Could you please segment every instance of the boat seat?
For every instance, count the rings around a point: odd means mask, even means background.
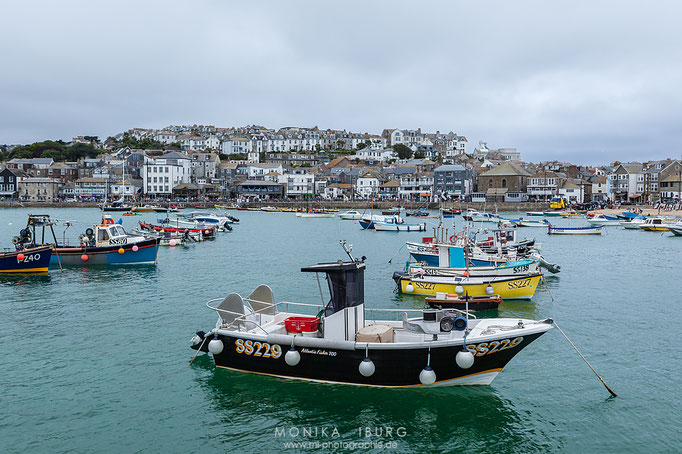
[[[271,288],[267,285],[263,284],[257,287],[247,298],[247,300],[254,311],[259,314],[275,315],[275,308],[273,292]]]
[[[237,318],[245,316],[243,298],[238,293],[230,293],[217,307],[219,316],[222,320],[222,323],[229,325],[233,323]]]
[[[431,322],[427,322],[423,320],[416,320],[408,321],[407,313],[403,313],[402,321],[404,330],[418,333],[429,334],[441,334],[440,327],[440,323]]]

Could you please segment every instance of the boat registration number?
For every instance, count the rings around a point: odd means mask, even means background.
[[[518,289],[522,288],[531,287],[531,278],[528,278],[524,279],[507,283],[508,289]]]
[[[516,273],[521,273],[529,271],[530,265],[527,264],[525,265],[518,266],[513,268],[513,272]]]
[[[127,238],[125,237],[123,238],[115,238],[110,240],[110,244],[115,245],[122,245],[127,244]]]
[[[414,286],[420,289],[427,290],[431,290],[435,289],[435,283],[423,282],[414,282]]]
[[[513,339],[505,339],[498,341],[493,341],[485,343],[486,342],[475,345],[468,345],[467,348],[470,352],[476,356],[483,356],[516,347],[523,341],[523,337],[518,337]]]
[[[22,262],[30,262],[40,260],[41,255],[39,254],[41,253],[36,253],[34,254],[26,255],[23,260]]]
[[[243,354],[256,357],[271,358],[277,359],[281,356],[282,350],[280,346],[276,344],[274,345],[264,342],[240,339],[235,340],[235,351],[239,354]]]

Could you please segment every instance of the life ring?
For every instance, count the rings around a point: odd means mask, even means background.
[[[454,234],[449,237],[449,239],[450,243],[454,243],[457,237],[456,234]]]

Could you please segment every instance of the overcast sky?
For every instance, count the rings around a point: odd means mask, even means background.
[[[453,131],[468,138],[470,151],[483,139],[491,148],[516,147],[527,161],[558,159],[598,165],[613,160],[645,160],[682,154],[682,40],[679,21],[682,16],[682,3],[674,1],[409,1],[241,1],[106,1],[5,1],[0,8],[0,143],[21,143],[86,135],[105,137],[135,127],[159,128],[172,124],[211,124],[222,127],[260,124],[268,127],[313,126],[379,134],[385,128],[420,128],[424,131]]]

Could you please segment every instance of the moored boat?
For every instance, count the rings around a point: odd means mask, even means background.
[[[45,246],[46,233],[51,233],[52,242],[48,244],[54,248],[50,261],[50,265],[124,265],[155,264],[159,245],[157,239],[148,239],[142,236],[128,234],[121,225],[115,224],[110,215],[104,215],[101,224],[86,229],[85,233],[79,236],[77,245],[60,244],[55,234],[53,227],[56,223],[47,215],[29,215],[26,228],[20,232],[17,244],[26,247]],[[42,229],[40,237],[43,244],[37,243],[38,229]],[[67,228],[71,225],[67,223]]]
[[[236,293],[205,303],[219,315],[215,327],[207,333],[200,331],[192,340],[192,348],[211,353],[217,367],[278,377],[347,384],[387,387],[477,385],[489,385],[508,362],[524,347],[552,328],[551,318],[542,321],[497,318],[477,319],[465,312],[453,310],[366,309],[364,298],[364,262],[355,259],[348,253],[350,261],[317,264],[300,270],[326,275],[332,297],[326,306],[287,302],[275,304],[272,289],[262,284],[245,299]],[[311,311],[319,316],[309,316]],[[290,312],[292,307],[299,311]]]
[[[630,220],[626,220],[620,221],[620,226],[624,227],[625,229],[636,230],[641,230],[639,227],[645,223],[645,219],[643,218],[630,218]]]
[[[395,272],[393,277],[400,292],[409,294],[428,295],[435,295],[439,293],[456,293],[456,286],[462,286],[469,296],[483,296],[496,294],[505,299],[530,299],[534,294],[542,276],[540,273],[517,276],[489,277],[450,276],[408,275]]]
[[[432,308],[439,309],[454,309],[474,311],[497,310],[502,300],[499,295],[490,295],[475,297],[471,297],[464,295],[461,296],[456,294],[439,293],[435,296],[425,298],[425,303]]]
[[[375,231],[408,232],[420,232],[426,230],[426,223],[415,224],[411,224],[403,223],[402,224],[396,223],[375,221],[373,222]]]
[[[588,219],[587,218],[587,222],[592,225],[603,226],[614,226],[620,225],[620,219],[614,216],[607,215],[599,213]]]
[[[670,226],[675,224],[676,221],[672,219],[668,219],[660,217],[655,217],[653,218],[647,218],[644,223],[639,226],[642,230],[649,231],[668,231]]]
[[[0,252],[0,273],[31,274],[47,273],[52,253],[52,246],[35,246],[8,252]]]
[[[362,219],[363,214],[356,210],[350,210],[345,212],[344,212],[337,215],[340,219],[347,220],[358,220]]]
[[[591,226],[581,227],[557,227],[549,224],[548,229],[548,234],[553,235],[601,235],[603,227],[602,225]]]
[[[682,221],[680,221],[673,225],[668,225],[668,230],[675,236],[682,236]]]
[[[502,219],[495,214],[490,213],[486,212],[480,212],[476,210],[470,209],[462,214],[463,219],[467,221],[474,222],[498,222]]]
[[[141,205],[133,207],[132,207],[130,211],[135,213],[146,212],[153,212],[155,207],[151,205]]]
[[[519,219],[515,221],[515,224],[520,227],[542,227],[546,228],[550,225],[549,221],[545,220],[546,219],[540,220],[531,220],[519,218]]]

